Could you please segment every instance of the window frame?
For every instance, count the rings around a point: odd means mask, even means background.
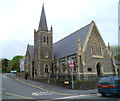
[[[45,58],[48,58],[49,56],[47,51],[45,51]]]
[[[101,58],[103,58],[103,51],[102,46],[98,45],[91,45],[91,53],[92,57]]]
[[[46,64],[44,66],[44,74],[48,74],[49,72],[49,66],[50,65]]]
[[[43,44],[49,44],[49,36],[45,35],[43,35],[42,40]]]

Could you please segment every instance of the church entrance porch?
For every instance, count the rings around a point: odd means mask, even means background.
[[[101,62],[97,62],[96,67],[97,71],[97,75],[98,77],[102,76],[102,66]]]

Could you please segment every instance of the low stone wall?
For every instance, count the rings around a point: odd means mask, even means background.
[[[74,89],[79,90],[85,90],[96,89],[97,87],[98,80],[85,80],[81,81],[74,81]],[[69,83],[70,84],[65,84],[65,81],[60,80],[56,80],[52,79],[48,82],[47,78],[46,80],[44,79],[39,80],[41,79],[37,80],[34,80],[40,82],[47,83],[58,86],[68,89],[72,89],[72,84],[70,80]]]
[[[88,90],[92,89],[96,89],[97,87],[97,85],[99,78],[98,79],[94,79],[82,80],[74,80],[74,88],[78,90],[85,90],[90,89]],[[35,80],[34,78],[34,82],[35,81],[46,83],[48,84],[48,83],[52,85],[58,86],[68,89],[72,89],[72,85],[71,81],[68,81],[66,82],[70,84],[64,84],[66,83],[65,80],[58,80],[51,78],[48,82],[48,79],[39,79]],[[25,72],[20,72],[22,73],[17,73],[17,77],[18,76],[22,78],[25,78]],[[28,79],[31,79],[29,76]]]
[[[75,82],[75,88],[78,89],[86,90],[89,89],[96,89],[97,87],[97,85],[98,81],[96,80],[89,80],[87,81]]]
[[[19,74],[19,71],[16,75],[19,77],[26,79],[25,78],[25,73],[27,72],[20,72]],[[28,78],[29,79],[30,79],[29,75]]]

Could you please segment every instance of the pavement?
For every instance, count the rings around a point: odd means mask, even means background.
[[[22,78],[18,77],[14,74],[10,73],[5,73],[7,74],[0,75],[1,78],[2,76],[2,86],[0,94],[3,100],[7,101],[6,99],[13,101],[44,101],[42,100],[49,101],[80,101],[88,101],[86,100],[93,101],[97,101],[99,99],[101,101],[108,101],[106,100],[113,101],[120,101],[116,99],[118,98],[110,97],[103,97],[99,94],[98,93],[96,89],[90,90],[76,90],[68,89],[54,85],[49,84],[41,82],[39,82],[31,80],[26,80]],[[16,100],[17,99],[19,100]],[[93,100],[94,99],[96,100]]]
[[[15,80],[19,82],[27,85],[35,88],[47,91],[51,93],[53,93],[63,95],[87,95],[91,94],[89,95],[94,94],[98,94],[97,89],[87,90],[76,90],[68,89],[58,86],[45,83],[41,82],[33,81],[34,80],[30,80],[26,79],[28,80],[15,76],[16,75],[11,75],[11,77],[15,79]]]

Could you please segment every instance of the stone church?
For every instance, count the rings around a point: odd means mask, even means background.
[[[25,71],[29,73],[30,77],[33,79],[42,79],[46,78],[50,76],[54,78],[69,78],[71,75],[71,70],[69,67],[69,58],[72,58],[74,63],[74,75],[75,79],[80,79],[84,77],[102,76],[111,75],[116,75],[117,73],[117,69],[112,55],[110,46],[106,46],[96,25],[94,21],[91,21],[90,23],[74,32],[64,38],[53,44],[53,29],[51,25],[50,31],[47,26],[47,22],[44,8],[44,4],[41,12],[40,22],[39,23],[38,30],[34,30],[34,46],[28,44],[25,57]]]

